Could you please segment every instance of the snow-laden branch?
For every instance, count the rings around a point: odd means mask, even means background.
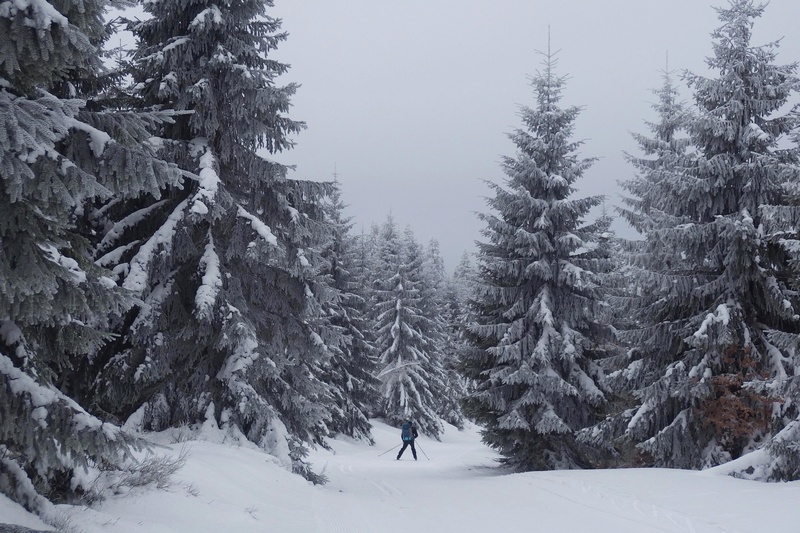
[[[708,313],[706,317],[701,324],[697,331],[694,332],[693,336],[697,338],[703,337],[707,337],[707,331],[709,327],[716,323],[721,323],[726,326],[730,320],[730,315],[729,310],[726,304],[720,304],[716,309],[714,313]]]
[[[200,267],[204,273],[202,279],[200,287],[197,290],[195,298],[195,305],[198,318],[206,321],[211,319],[212,313],[217,295],[222,286],[222,282],[219,257],[216,252],[214,245],[213,237],[209,236],[209,241],[200,260]]]
[[[15,0],[0,2],[0,17],[11,19],[16,18],[20,12],[25,12],[25,20],[26,24],[38,30],[49,30],[51,25],[56,24],[65,28],[69,26],[69,20],[63,15],[50,3],[44,0]]]
[[[274,246],[278,245],[277,239],[269,227],[258,218],[250,213],[241,206],[238,206],[238,216],[249,220],[252,227],[267,243]]]
[[[65,118],[66,125],[71,128],[88,133],[90,137],[89,145],[95,157],[101,157],[107,144],[111,142],[114,142],[108,134],[91,126],[72,117]]]
[[[149,268],[158,245],[162,245],[168,248],[171,247],[172,241],[178,222],[184,218],[184,212],[188,204],[188,200],[184,200],[175,208],[166,221],[140,249],[131,261],[130,270],[123,283],[123,287],[134,292],[138,297],[143,294],[147,285]]]
[[[86,272],[81,269],[77,261],[61,254],[57,247],[50,243],[39,243],[39,248],[45,252],[47,259],[63,268],[69,275],[72,281],[77,285],[86,282],[87,278]]]
[[[216,159],[210,148],[201,143],[194,142],[198,145],[193,149],[198,149],[204,146],[204,151],[199,161],[198,186],[198,190],[191,199],[191,212],[201,215],[207,214],[210,206],[216,204],[216,197],[221,180],[216,170]]]

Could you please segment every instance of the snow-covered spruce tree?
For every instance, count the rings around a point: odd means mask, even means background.
[[[800,383],[800,375],[793,370],[800,367],[800,332],[769,330],[766,336],[784,355],[783,365],[774,365],[773,380],[766,383],[771,394],[779,396],[783,402],[779,405],[782,417],[777,420],[786,424],[780,430],[780,424],[773,423],[774,433],[765,444],[762,455],[748,464],[732,470],[733,474],[751,479],[771,481],[791,481],[800,479]],[[800,201],[800,181],[797,177],[786,181],[786,205],[761,207],[764,240],[785,250],[793,273],[790,286],[797,290],[800,283]],[[796,149],[787,156],[800,166],[800,150]],[[800,135],[797,129],[792,133],[795,148],[800,144]]]
[[[352,236],[352,241],[351,246],[354,251],[354,255],[355,263],[353,267],[355,281],[361,285],[362,294],[367,302],[371,299],[371,293],[372,285],[376,277],[378,249],[378,241],[380,233],[380,228],[377,224],[373,223],[368,234],[363,232]]]
[[[619,268],[622,260],[621,241],[616,235],[612,227],[615,218],[611,215],[605,198],[602,198],[600,208],[600,213],[592,225],[592,230],[594,235],[593,244],[593,252],[589,257],[593,258],[590,263],[592,271],[599,274],[598,279],[599,284],[603,289],[602,293],[604,297],[599,306],[595,308],[596,319],[600,322],[609,324],[613,322],[613,310],[606,300],[606,290],[616,288],[616,272]],[[606,332],[611,339],[611,330]]]
[[[422,282],[424,289],[421,294],[423,310],[435,319],[435,328],[441,331],[436,331],[436,335],[446,336],[443,330],[445,326],[441,311],[444,300],[444,293],[447,283],[447,275],[441,254],[439,242],[433,238],[423,252],[421,271]],[[406,240],[411,242],[412,246],[416,244],[414,234],[408,227],[406,233]]]
[[[47,518],[52,510],[48,502],[97,497],[102,488],[94,483],[100,464],[105,469],[117,468],[141,442],[86,412],[77,395],[86,381],[85,368],[111,336],[109,320],[124,313],[134,302],[111,278],[111,273],[92,262],[94,235],[86,213],[94,204],[137,191],[158,192],[158,187],[178,177],[171,167],[156,159],[145,143],[144,118],[108,109],[103,94],[105,72],[99,50],[109,33],[102,21],[106,2],[36,1],[0,5],[0,202],[0,436],[0,492]]]
[[[426,249],[419,243],[411,227],[407,226],[404,233],[403,244],[406,269],[406,287],[412,286],[419,297],[418,308],[420,316],[424,318],[417,327],[421,335],[427,338],[428,352],[427,370],[429,375],[428,386],[436,402],[433,407],[439,419],[449,418],[458,423],[458,403],[461,398],[448,382],[448,375],[445,369],[447,358],[445,350],[447,343],[446,324],[443,315],[442,293],[444,281],[440,276],[445,275],[443,261],[438,253],[438,243],[433,241],[434,248]]]
[[[667,69],[662,74],[662,87],[652,90],[658,100],[651,106],[656,113],[657,121],[644,121],[651,135],[634,133],[633,137],[641,149],[642,155],[624,154],[627,160],[638,172],[632,179],[619,183],[630,194],[622,200],[625,207],[618,208],[620,215],[645,238],[653,231],[680,224],[683,220],[675,217],[667,201],[673,183],[672,177],[691,163],[689,130],[693,114],[681,98],[673,79],[674,74]],[[610,244],[618,260],[617,269],[608,279],[611,286],[607,292],[617,295],[609,299],[616,314],[616,323],[625,329],[630,329],[629,324],[638,320],[636,308],[639,300],[634,297],[638,290],[636,273],[651,264],[653,257],[647,252],[644,240],[626,241],[612,238]],[[612,379],[618,379],[623,374],[619,374]]]
[[[610,213],[609,208],[604,198],[601,203],[599,215],[590,227],[593,234],[592,253],[580,259],[581,266],[597,274],[596,280],[601,299],[593,308],[593,317],[594,321],[605,326],[593,336],[596,344],[601,347],[598,354],[608,364],[610,358],[618,357],[620,350],[619,342],[614,333],[620,314],[616,304],[609,301],[612,297],[618,299],[627,297],[630,293],[631,282],[627,273],[627,253],[623,250],[629,242],[624,239],[620,239],[612,228],[615,219]]]
[[[349,234],[352,227],[350,219],[343,217],[344,206],[338,182],[335,182],[335,188],[325,206],[326,219],[332,228],[331,236],[322,249],[321,255],[325,263],[324,280],[329,288],[329,296],[323,304],[325,318],[330,325],[324,330],[339,334],[335,342],[324,339],[331,353],[330,359],[324,364],[321,379],[332,387],[336,407],[333,411],[329,428],[332,434],[340,433],[372,442],[371,427],[368,418],[378,399],[378,380],[374,377],[377,363],[374,353],[374,347],[367,341],[364,333],[368,328],[365,299],[355,273],[359,264],[358,256],[360,252]]]
[[[484,426],[483,441],[503,454],[502,462],[518,470],[588,467],[590,461],[575,439],[575,432],[595,422],[594,411],[604,403],[604,394],[597,385],[598,371],[593,362],[597,336],[601,328],[594,318],[594,308],[598,303],[595,274],[582,266],[593,260],[594,227],[582,225],[583,218],[602,198],[570,199],[574,184],[594,160],[578,158],[576,151],[583,143],[570,140],[580,108],[559,106],[565,81],[554,72],[555,58],[548,52],[541,70],[531,79],[537,103],[534,108],[522,107],[521,115],[525,128],[508,135],[517,147],[517,158],[505,157],[506,187],[492,183],[495,194],[487,203],[497,214],[480,214],[487,226],[483,232],[488,241],[479,243],[478,268],[473,314],[476,321],[468,326],[469,347],[462,352],[461,368],[476,387],[464,400],[465,415]]]
[[[667,202],[674,175],[691,163],[689,131],[692,114],[681,98],[673,79],[675,74],[665,69],[661,87],[653,90],[658,100],[651,106],[656,114],[656,121],[645,121],[650,135],[634,133],[634,137],[643,155],[625,154],[626,159],[638,172],[632,179],[619,183],[630,194],[622,199],[624,206],[617,208],[622,217],[646,238],[652,232],[680,224],[682,220],[673,216],[674,209]],[[610,358],[597,362],[608,372],[604,383],[609,390],[615,393],[610,399],[610,415],[596,426],[582,431],[580,436],[586,442],[598,448],[605,448],[622,465],[637,464],[639,452],[629,440],[621,439],[627,428],[627,424],[638,403],[633,392],[641,383],[639,374],[621,371],[633,360],[639,359],[640,348],[618,346],[616,350],[609,350]],[[661,258],[650,253],[644,240],[625,241],[612,237],[607,241],[615,260],[615,268],[603,278],[605,296],[609,303],[610,321],[618,331],[630,330],[642,326],[638,312],[642,299],[636,295],[648,297],[650,289],[644,289],[650,267],[658,268]]]
[[[458,302],[463,306],[474,292],[473,288],[475,277],[475,269],[471,259],[471,255],[465,251],[459,261],[454,270],[452,278],[454,286],[456,290]]]
[[[268,56],[287,35],[280,32],[280,21],[267,14],[272,1],[248,0],[227,5],[202,0],[188,5],[176,0],[146,3],[151,18],[131,26],[139,44],[135,59],[136,94],[142,107],[172,111],[175,121],[159,131],[163,154],[182,169],[186,178],[182,187],[169,188],[161,202],[130,202],[107,214],[115,223],[104,237],[101,261],[114,267],[124,285],[143,300],[122,326],[123,337],[108,355],[97,382],[100,405],[125,420],[135,412],[142,428],[154,429],[209,420],[244,436],[308,476],[303,442],[319,441],[328,432],[330,387],[318,380],[329,354],[319,333],[312,328],[320,309],[316,273],[321,261],[316,253],[327,232],[320,199],[329,186],[287,179],[287,168],[260,155],[291,148],[290,134],[300,131],[304,125],[286,117],[296,85],[277,86],[275,80],[289,68]]]
[[[464,396],[470,390],[473,384],[471,380],[466,379],[460,368],[462,361],[462,353],[466,350],[471,349],[466,339],[467,326],[475,321],[472,314],[475,290],[476,273],[471,254],[465,251],[456,266],[451,279],[452,295],[448,296],[447,313],[451,320],[451,330],[457,333],[452,337],[457,341],[456,368],[464,380]]]
[[[437,412],[444,421],[460,429],[464,427],[464,418],[460,404],[466,392],[465,379],[457,372],[459,347],[461,340],[459,321],[461,307],[458,297],[458,293],[452,279],[446,272],[438,241],[432,238],[426,250],[423,271],[424,278],[422,306],[426,315],[431,318],[434,327],[433,334],[439,353],[440,365],[444,374],[444,389],[438,398]]]
[[[423,433],[437,439],[443,430],[437,411],[437,394],[443,390],[442,374],[435,341],[429,336],[431,324],[421,309],[421,278],[422,254],[419,245],[411,238],[402,239],[390,214],[381,229],[375,279],[372,292],[373,320],[376,336],[375,346],[379,356],[378,377],[380,381],[381,403],[379,410],[388,423],[397,425],[407,418],[412,418]]]
[[[609,328],[595,338],[597,355],[593,362],[602,369],[600,383],[605,395],[605,402],[596,413],[599,422],[595,425],[586,427],[577,433],[577,440],[592,450],[594,466],[605,468],[632,464],[631,456],[638,453],[633,445],[620,446],[619,437],[624,431],[624,419],[618,415],[636,403],[624,374],[617,371],[629,362],[629,347],[620,341],[616,333],[619,329],[630,329],[637,318],[631,315],[627,307],[636,296],[636,287],[633,279],[631,262],[633,256],[640,252],[642,241],[631,241],[617,237],[611,227],[613,221],[603,201],[600,215],[594,224],[598,232],[598,242],[594,252],[597,257],[598,283],[604,301],[594,307],[596,321]]]
[[[380,231],[378,225],[373,223],[370,232],[350,235],[348,244],[348,248],[353,252],[350,268],[354,283],[358,286],[358,295],[363,298],[365,307],[363,316],[365,323],[362,332],[365,343],[371,347],[372,353],[371,357],[376,360],[374,364],[378,365],[378,354],[375,345],[376,332],[374,327],[373,290],[373,284],[377,277],[376,273],[377,255],[377,239]],[[380,395],[378,394],[370,410],[373,414],[379,409]],[[377,372],[377,365],[373,371]]]
[[[650,231],[675,222],[670,215],[672,210],[665,203],[670,196],[669,192],[673,183],[672,176],[688,164],[690,141],[688,132],[692,117],[691,112],[680,98],[679,92],[673,81],[674,73],[666,69],[662,76],[663,82],[661,88],[652,90],[659,100],[651,106],[657,114],[657,121],[645,121],[646,125],[650,131],[650,136],[634,132],[633,137],[642,152],[641,157],[625,153],[626,160],[636,169],[637,173],[632,179],[619,183],[630,194],[622,200],[627,207],[619,209],[620,213],[630,225],[645,236]]]
[[[673,222],[648,231],[642,273],[637,276],[641,298],[634,311],[642,326],[624,333],[623,338],[635,347],[630,364],[622,371],[638,399],[638,407],[622,414],[626,438],[637,444],[645,463],[669,467],[700,468],[723,463],[758,446],[765,436],[784,425],[779,391],[770,385],[772,379],[791,373],[786,352],[770,340],[770,335],[798,332],[796,292],[787,285],[791,275],[785,252],[767,236],[765,208],[785,202],[785,183],[797,183],[798,167],[779,148],[780,141],[791,129],[795,120],[782,110],[797,87],[794,65],[774,65],[776,44],[751,46],[752,23],[764,10],[749,0],[733,0],[728,7],[717,9],[722,26],[714,32],[714,55],[707,60],[709,67],[719,73],[717,79],[688,74],[698,111],[690,126],[691,141],[697,153],[688,162],[675,165],[658,184],[662,209]]]

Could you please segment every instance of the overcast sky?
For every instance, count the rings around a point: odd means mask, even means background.
[[[280,17],[289,36],[273,56],[292,65],[281,81],[301,83],[290,117],[307,122],[308,129],[296,137],[297,146],[276,159],[297,166],[293,178],[330,180],[335,169],[357,231],[368,231],[373,222],[382,223],[390,211],[401,228],[410,224],[421,242],[438,239],[448,268],[452,269],[464,251],[473,252],[483,226],[474,213],[487,211],[485,197],[491,193],[483,181],[502,182],[501,155],[515,155],[515,147],[506,135],[519,126],[518,106],[535,104],[528,78],[541,66],[537,50],[546,50],[549,25],[553,50],[558,50],[558,74],[570,75],[562,104],[585,107],[576,124],[576,139],[586,140],[580,155],[601,158],[577,184],[578,196],[607,194],[611,205],[620,203],[617,181],[630,178],[633,169],[623,160],[622,151],[638,151],[629,132],[645,132],[644,120],[653,118],[651,89],[660,87],[668,53],[670,70],[706,73],[705,58],[711,54],[711,32],[720,25],[712,5],[729,5],[724,0],[570,0],[276,0],[271,15]],[[800,0],[773,0],[754,28],[755,45],[783,38],[777,61],[783,64],[800,60]],[[620,235],[635,235],[622,221],[614,227]]]

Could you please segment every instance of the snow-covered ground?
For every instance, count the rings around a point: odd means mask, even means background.
[[[441,442],[422,437],[418,441],[428,458],[420,452],[418,461],[413,460],[408,449],[400,462],[395,460],[396,449],[378,456],[399,443],[399,430],[375,421],[375,447],[348,440],[331,441],[332,451],[316,450],[311,457],[317,471],[323,470],[330,483],[317,487],[282,469],[273,458],[253,449],[208,441],[194,441],[169,445],[166,451],[177,455],[184,446],[190,451],[186,465],[175,477],[172,486],[165,490],[135,490],[125,495],[114,496],[92,508],[61,507],[76,528],[84,532],[177,533],[234,532],[317,533],[395,533],[413,531],[418,533],[555,532],[795,532],[800,531],[800,483],[766,484],[740,480],[716,473],[650,469],[542,472],[507,475],[494,468],[495,454],[481,444],[475,427],[461,432],[449,427]],[[49,528],[8,500],[0,496],[0,521],[44,529]]]

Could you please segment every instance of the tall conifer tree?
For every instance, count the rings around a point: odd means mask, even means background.
[[[464,403],[466,415],[484,426],[483,440],[503,455],[503,462],[517,469],[546,469],[590,466],[575,438],[575,432],[594,422],[594,410],[604,402],[604,395],[597,384],[598,370],[592,361],[596,347],[595,337],[601,328],[592,314],[598,298],[595,273],[585,268],[591,262],[595,227],[582,225],[589,210],[600,203],[601,197],[571,199],[574,184],[594,160],[580,158],[576,152],[582,143],[571,140],[579,107],[560,107],[565,78],[555,75],[555,57],[547,52],[544,68],[531,79],[537,105],[520,110],[524,127],[509,135],[517,149],[517,157],[505,157],[502,166],[507,176],[506,187],[493,184],[495,195],[487,201],[495,213],[480,215],[487,226],[484,233],[489,242],[479,243],[478,270],[474,305],[475,323],[469,326],[468,339],[471,345],[462,355],[462,366],[475,387]]]
[[[110,321],[133,305],[133,299],[111,279],[112,274],[92,261],[96,234],[88,212],[113,198],[148,193],[157,195],[160,187],[177,179],[177,171],[156,159],[146,143],[145,123],[156,119],[112,110],[103,94],[108,74],[101,62],[101,46],[110,33],[102,21],[106,2],[37,1],[5,4],[0,12],[0,201],[0,444],[0,491],[32,510],[47,516],[50,508],[42,493],[54,500],[97,497],[102,487],[88,483],[87,471],[100,464],[113,466],[129,455],[129,447],[138,441],[87,412],[83,388],[90,379],[85,370],[112,336]]]
[[[681,98],[674,81],[674,74],[667,69],[663,73],[661,87],[652,91],[658,97],[652,107],[656,114],[655,121],[645,121],[650,135],[636,133],[632,135],[640,148],[642,155],[625,154],[626,159],[638,172],[632,179],[620,183],[629,195],[623,198],[624,207],[618,209],[623,218],[646,238],[667,227],[678,225],[683,221],[674,216],[674,210],[667,201],[674,176],[691,163],[689,130],[692,114]],[[630,241],[613,241],[608,243],[615,251],[618,262],[617,267],[605,279],[605,294],[610,303],[611,320],[619,331],[634,329],[642,324],[639,312],[643,294],[650,294],[651,287],[646,289],[649,269],[659,267],[663,257],[651,253],[644,240]],[[624,464],[637,453],[630,443],[619,439],[625,433],[632,411],[626,411],[638,405],[632,391],[642,384],[640,374],[619,371],[640,355],[639,346],[632,346],[602,363],[609,373],[606,379],[607,386],[619,395],[618,410],[599,424],[582,432],[581,437],[594,446],[608,450]]]
[[[796,65],[780,66],[774,64],[776,45],[752,46],[752,26],[765,8],[748,0],[731,0],[729,7],[717,9],[722,25],[712,34],[714,55],[706,61],[719,77],[687,76],[699,112],[688,128],[696,155],[670,168],[664,165],[665,177],[657,182],[659,201],[669,223],[647,233],[644,270],[638,277],[641,297],[635,312],[643,327],[624,332],[623,337],[636,347],[632,363],[622,372],[634,387],[639,406],[623,415],[625,433],[654,465],[695,468],[717,465],[748,451],[774,428],[784,425],[776,392],[764,378],[787,374],[786,353],[770,340],[770,334],[797,332],[796,296],[787,284],[790,275],[786,252],[764,233],[771,222],[764,213],[785,202],[785,183],[797,183],[798,167],[779,147],[781,139],[796,125],[794,119],[782,110],[797,88]]]
[[[800,332],[771,330],[766,333],[770,341],[781,350],[782,364],[773,364],[771,380],[764,384],[769,393],[780,397],[779,416],[772,424],[773,434],[765,443],[761,463],[752,462],[736,474],[758,480],[777,481],[795,481],[800,479],[800,450],[796,444],[800,439],[800,374],[793,369],[800,368]],[[800,287],[800,178],[786,180],[786,204],[777,206],[762,206],[761,211],[763,217],[764,239],[773,247],[785,250],[794,276],[789,285],[797,291]],[[800,134],[796,128],[793,134],[794,148],[785,156],[800,169]]]
[[[374,326],[376,333],[376,348],[379,355],[379,378],[381,382],[381,412],[390,424],[398,424],[408,418],[414,419],[421,431],[437,439],[443,429],[436,409],[438,392],[442,390],[442,375],[436,359],[437,352],[434,340],[429,335],[431,325],[429,319],[422,312],[421,279],[422,252],[412,239],[403,240],[399,234],[393,219],[390,214],[381,230],[373,294]]]
[[[423,269],[425,281],[423,302],[426,314],[434,321],[437,347],[439,353],[438,357],[443,374],[444,389],[438,397],[437,411],[443,420],[458,428],[463,428],[464,418],[460,405],[465,393],[465,379],[457,372],[459,347],[461,343],[460,324],[461,305],[458,299],[458,293],[452,278],[446,272],[438,241],[433,238],[428,245]]]
[[[339,337],[334,341],[325,341],[331,352],[330,360],[324,365],[322,380],[333,387],[336,406],[329,427],[332,434],[340,433],[356,438],[372,441],[369,417],[378,400],[378,381],[375,377],[377,362],[374,356],[374,348],[367,339],[364,332],[368,329],[366,315],[366,300],[355,272],[358,268],[358,244],[349,235],[352,225],[351,221],[343,216],[344,205],[342,201],[338,181],[334,190],[325,206],[326,218],[332,229],[330,238],[323,248],[321,255],[324,261],[323,280],[329,289],[329,295],[323,304],[324,319],[329,322],[328,329]]]
[[[303,442],[319,441],[328,431],[332,390],[318,379],[330,355],[319,332],[314,329],[320,306],[316,275],[322,261],[316,254],[327,233],[320,199],[328,186],[286,178],[287,168],[260,155],[291,148],[290,136],[304,126],[286,117],[295,85],[278,86],[275,81],[289,67],[269,57],[287,35],[280,32],[280,21],[268,15],[272,1],[251,0],[230,4],[168,0],[144,5],[152,18],[131,26],[138,40],[135,79],[140,106],[172,111],[175,120],[159,131],[164,155],[184,170],[183,188],[170,188],[162,202],[132,202],[117,209],[115,227],[105,235],[103,260],[113,264],[124,285],[143,300],[121,329],[126,334],[110,354],[98,380],[99,401],[124,419],[137,410],[144,428],[158,429],[208,418],[246,437],[306,473]]]
[[[650,231],[672,223],[671,207],[665,204],[670,195],[674,174],[688,164],[690,141],[688,131],[692,116],[690,111],[681,99],[678,89],[674,82],[674,73],[665,70],[662,77],[663,82],[661,87],[653,91],[659,100],[651,107],[656,111],[658,119],[654,122],[645,122],[652,135],[634,133],[633,137],[642,151],[643,156],[636,156],[626,153],[626,159],[638,171],[635,177],[620,184],[631,195],[623,199],[628,208],[620,209],[621,214],[636,230],[645,236]]]

